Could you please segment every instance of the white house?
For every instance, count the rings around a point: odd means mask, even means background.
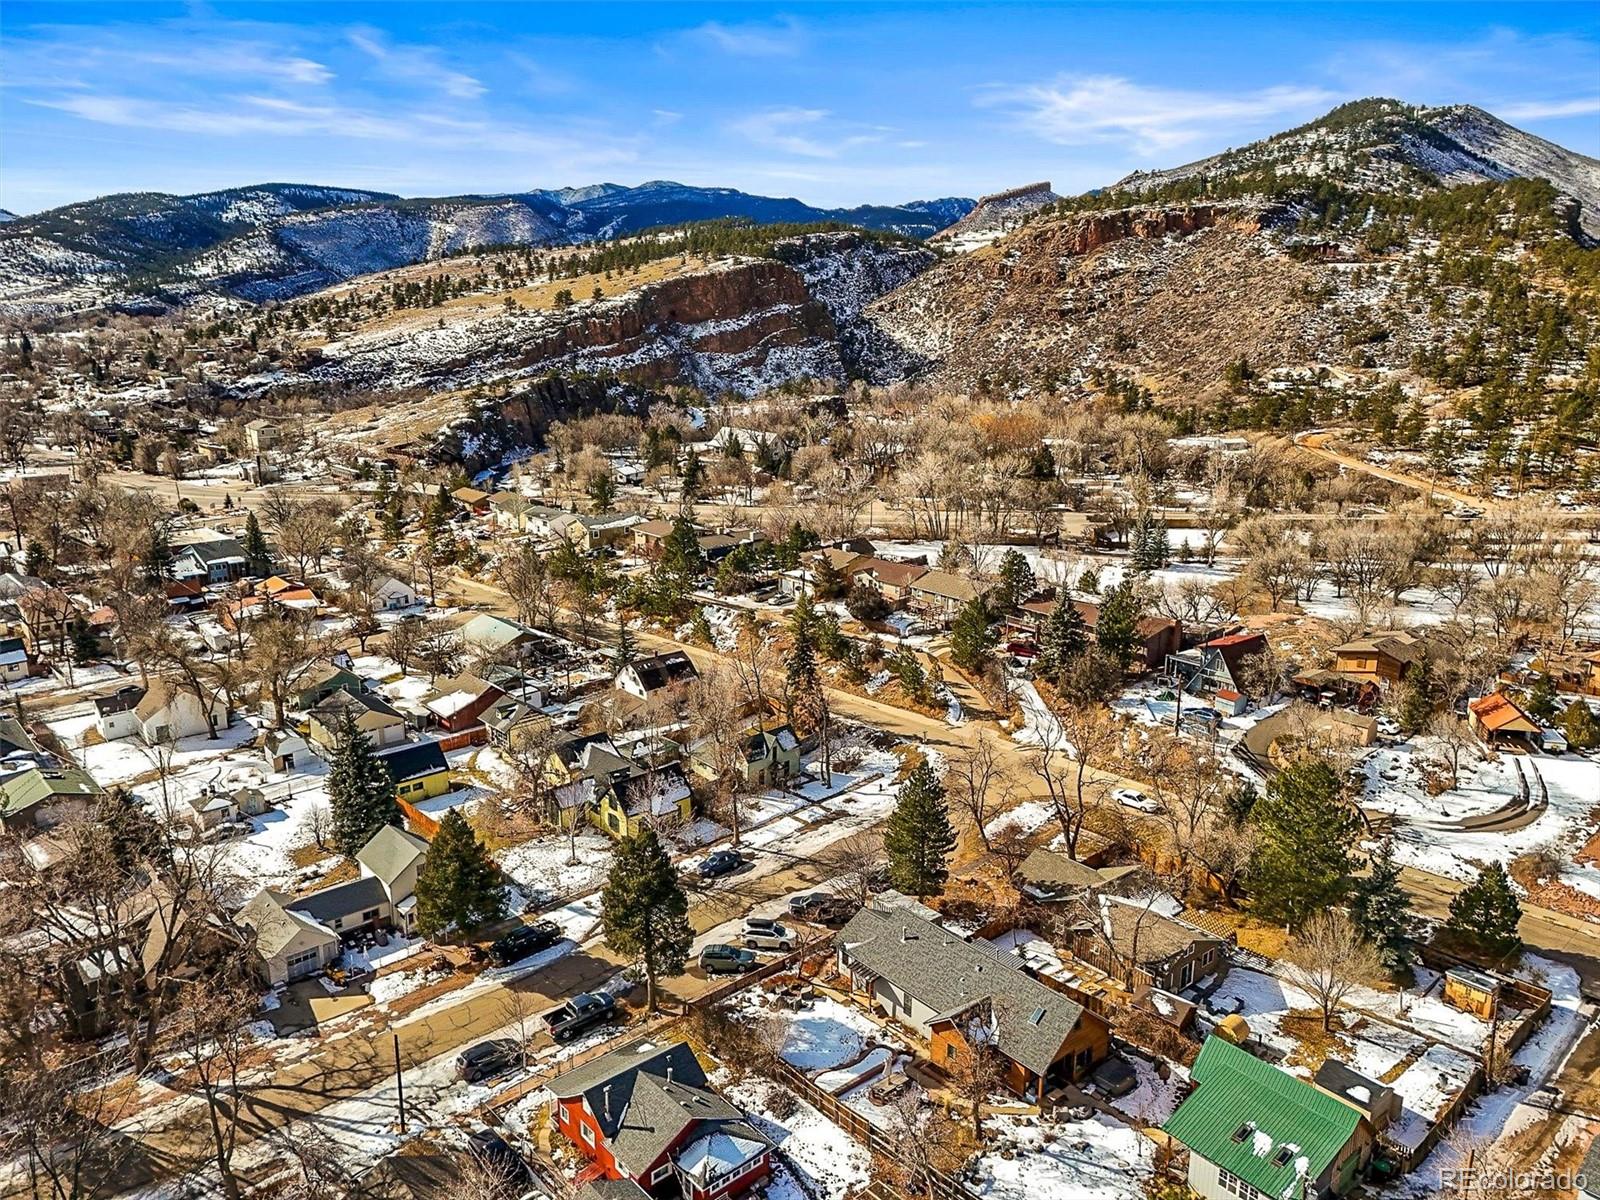
[[[21,637],[0,638],[0,679],[7,683],[15,683],[27,678],[29,673],[29,660],[25,642]]]
[[[193,692],[180,687],[173,680],[155,679],[134,710],[140,736],[149,744],[172,741],[226,728],[231,724],[231,714],[224,699],[218,693],[210,693],[203,705]]]
[[[614,684],[617,689],[639,699],[645,699],[653,694],[678,684],[687,684],[699,676],[691,660],[682,651],[672,651],[636,660],[623,667],[615,677]]]
[[[373,594],[374,606],[381,611],[396,611],[416,606],[420,601],[419,593],[407,583],[390,575],[375,590]]]
[[[109,696],[96,698],[94,702],[97,714],[96,727],[102,738],[108,742],[132,736],[140,730],[135,710],[145,694],[146,689],[130,683]]]

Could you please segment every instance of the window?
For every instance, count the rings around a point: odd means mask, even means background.
[[[955,1060],[957,1053],[957,1048],[953,1042],[946,1042],[945,1049],[945,1057],[947,1061]]]
[[[1225,1169],[1218,1168],[1219,1185],[1227,1192],[1244,1200],[1263,1200],[1263,1193],[1245,1181]]]
[[[659,1182],[669,1176],[673,1168],[671,1163],[667,1162],[656,1168],[652,1173],[650,1178],[652,1184]]]
[[[1181,973],[1181,982],[1184,987],[1192,982],[1193,974],[1193,963],[1185,963]]]
[[[294,955],[286,959],[286,965],[290,968],[302,965],[309,962],[315,961],[318,957],[318,951],[315,949]]]
[[[580,1127],[582,1140],[592,1148],[595,1144],[595,1135],[592,1127],[587,1124],[584,1124]]]
[[[618,817],[615,813],[609,813],[607,819],[609,828],[614,832],[619,832],[621,827]]]
[[[362,921],[371,921],[377,919],[380,911],[377,907],[362,913]]]

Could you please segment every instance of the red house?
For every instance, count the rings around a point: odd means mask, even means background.
[[[506,694],[499,688],[469,673],[440,681],[434,694],[423,702],[436,726],[450,732],[458,732],[479,724],[484,713]]]
[[[591,1162],[575,1181],[580,1185],[602,1180],[631,1181],[646,1195],[702,1200],[736,1196],[769,1176],[772,1145],[738,1109],[708,1088],[706,1077],[687,1042],[664,1046],[644,1040],[629,1044],[562,1075],[547,1085],[557,1100],[557,1127]]]

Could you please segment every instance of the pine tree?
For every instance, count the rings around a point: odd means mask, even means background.
[[[922,898],[939,893],[948,877],[947,858],[956,846],[956,836],[947,811],[944,786],[928,764],[924,761],[910,773],[901,786],[896,807],[888,820],[884,837],[884,847],[889,857],[890,880],[899,891]]]
[[[391,778],[373,752],[370,741],[347,715],[339,731],[329,766],[327,788],[332,816],[334,845],[343,855],[353,856],[385,825],[401,826],[402,821]]]
[[[1459,941],[1494,956],[1502,956],[1515,950],[1520,944],[1518,930],[1522,911],[1503,864],[1497,861],[1484,868],[1476,880],[1452,898],[1445,928]]]
[[[1249,875],[1255,912],[1297,929],[1312,913],[1335,906],[1346,900],[1356,864],[1350,853],[1361,832],[1360,820],[1343,799],[1339,776],[1325,760],[1309,758],[1289,764],[1268,782],[1266,794],[1254,804],[1251,815],[1261,840]]]
[[[816,627],[816,615],[808,597],[801,595],[790,620],[792,642],[786,665],[788,718],[793,722],[798,712],[815,713],[822,689],[818,668],[815,637]]]
[[[86,622],[80,618],[74,618],[69,625],[70,648],[73,662],[78,665],[86,665],[99,655],[99,644]]]
[[[1137,597],[1129,580],[1123,580],[1103,598],[1095,631],[1096,642],[1125,672],[1131,664],[1139,644],[1137,629],[1141,614]]]
[[[609,469],[596,474],[591,480],[588,489],[588,494],[597,511],[604,512],[609,510],[615,502],[616,492],[616,481]]]
[[[1099,570],[1092,566],[1086,566],[1080,574],[1077,584],[1077,590],[1090,595],[1098,594],[1100,587]]]
[[[704,482],[704,468],[696,451],[690,450],[686,454],[682,471],[681,493],[685,499],[692,500],[698,498]]]
[[[168,579],[173,555],[165,523],[158,523],[152,527],[144,558],[144,566],[147,579],[152,583],[158,584]]]
[[[459,809],[452,809],[443,816],[415,884],[417,928],[430,939],[450,931],[468,932],[506,916],[506,889],[496,865]]]
[[[1350,907],[1350,918],[1366,939],[1373,943],[1383,967],[1396,979],[1409,980],[1413,972],[1414,958],[1413,916],[1409,894],[1400,886],[1401,866],[1394,858],[1392,838],[1384,837],[1371,864],[1370,875],[1355,882]]]
[[[1557,695],[1552,681],[1548,675],[1541,673],[1527,693],[1526,704],[1528,714],[1540,722],[1547,723],[1553,720],[1557,712]]]
[[[616,649],[615,664],[618,671],[632,663],[637,658],[637,648],[635,639],[626,623],[619,619]]]
[[[1561,721],[1562,728],[1570,748],[1575,751],[1586,751],[1600,746],[1600,722],[1585,701],[1575,699],[1563,713]]]
[[[1003,555],[998,571],[998,585],[993,593],[998,611],[1005,613],[1015,609],[1031,596],[1036,586],[1036,576],[1026,557],[1018,549],[1010,548]]]
[[[1407,734],[1415,734],[1425,727],[1435,707],[1434,682],[1430,657],[1425,652],[1409,670],[1400,692],[1396,713],[1396,720]]]
[[[686,580],[696,578],[703,572],[705,564],[704,556],[698,542],[698,536],[688,520],[681,517],[674,520],[672,529],[662,543],[662,568]]]
[[[975,673],[980,672],[992,656],[992,640],[990,635],[991,615],[984,597],[975,596],[963,606],[952,625],[949,640],[952,660],[963,669]]]
[[[1088,643],[1088,629],[1080,611],[1068,595],[1063,591],[1041,631],[1038,654],[1035,663],[1035,671],[1041,677],[1053,679],[1074,659],[1082,654]]]
[[[621,839],[601,897],[602,925],[608,947],[620,954],[639,959],[644,970],[649,1011],[657,1010],[656,982],[659,976],[681,973],[695,937],[687,918],[688,903],[673,865],[653,830],[646,827],[638,836]]]
[[[244,536],[242,547],[250,572],[257,575],[265,573],[269,565],[269,553],[267,543],[254,512],[247,513]]]

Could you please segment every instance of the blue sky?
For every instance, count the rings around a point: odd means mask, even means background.
[[[1181,163],[1301,122],[1348,98],[1387,94],[1418,103],[1472,102],[1575,150],[1600,157],[1600,4],[1186,4],[1066,5],[461,3],[85,4],[5,1],[0,29],[0,205],[22,213],[118,190],[195,191],[267,181],[316,182],[428,196],[667,178],[839,205],[982,193],[1044,178],[1068,192],[1105,184],[1132,170]]]

